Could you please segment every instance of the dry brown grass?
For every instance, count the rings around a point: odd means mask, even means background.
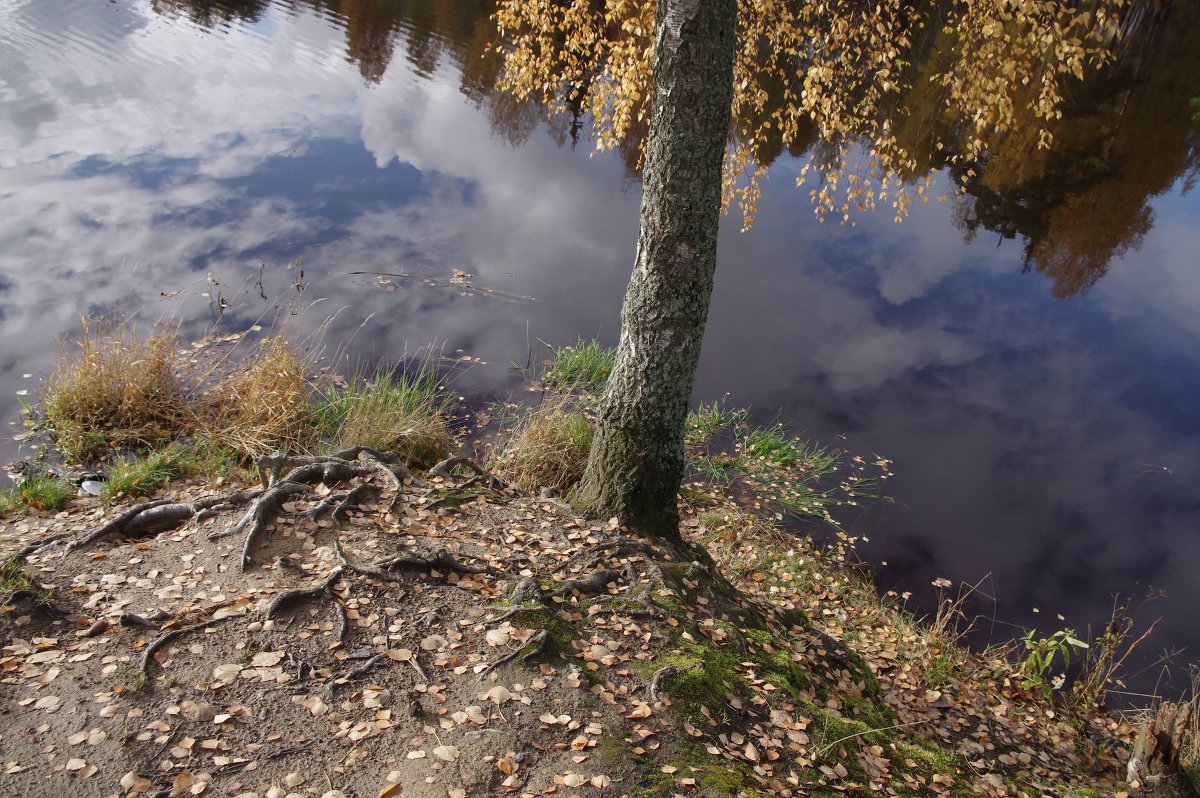
[[[544,488],[566,491],[582,477],[592,441],[593,430],[591,421],[571,404],[568,397],[549,399],[517,420],[501,441],[501,445],[490,463],[490,468],[503,479],[531,492]]]
[[[186,428],[193,422],[193,413],[175,370],[176,329],[166,326],[142,340],[129,322],[91,323],[84,321],[82,338],[75,342],[62,344],[59,360],[43,389],[43,403],[47,423],[53,431],[56,445],[69,460],[84,461],[120,447],[155,446]]]
[[[281,336],[263,341],[258,354],[247,361],[240,361],[223,376],[212,389],[207,399],[210,409],[203,433],[247,456],[254,457],[281,449],[297,452],[308,451],[315,442],[317,431],[313,409],[308,400],[308,377],[313,368]]]

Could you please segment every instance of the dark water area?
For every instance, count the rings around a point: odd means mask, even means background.
[[[193,338],[210,325],[219,294],[227,330],[259,320],[304,336],[334,313],[324,340],[328,351],[345,342],[351,358],[392,362],[432,342],[484,361],[456,377],[457,393],[501,395],[516,384],[511,365],[583,336],[616,343],[621,300],[636,245],[639,186],[622,152],[594,154],[585,134],[575,143],[573,123],[493,93],[497,57],[484,55],[493,32],[485,3],[300,0],[265,2],[13,0],[0,7],[0,416],[7,425],[0,460],[22,456],[17,417],[53,364],[57,336],[77,333],[80,316],[121,310],[145,321],[174,317]],[[775,158],[752,231],[731,216],[722,227],[716,292],[693,399],[749,405],[760,422],[777,416],[815,441],[894,460],[887,501],[845,520],[885,588],[912,592],[911,607],[930,607],[935,577],[985,585],[994,639],[1012,639],[1022,627],[1087,629],[1106,620],[1114,594],[1164,593],[1139,618],[1164,617],[1146,652],[1176,651],[1176,685],[1200,643],[1200,201],[1194,193],[1200,126],[1191,122],[1187,99],[1200,92],[1200,13],[1182,2],[1133,33],[1110,80],[1082,87],[1056,133],[1063,155],[1033,157],[1014,143],[962,199],[917,205],[901,225],[886,211],[859,214],[853,227],[818,222],[794,180],[808,156]],[[959,176],[947,168],[934,173],[934,195],[950,189]],[[307,288],[294,291],[299,258]],[[382,280],[352,271],[407,275]]]

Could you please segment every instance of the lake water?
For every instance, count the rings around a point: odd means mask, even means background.
[[[221,296],[227,330],[264,318],[304,334],[336,309],[325,346],[352,339],[352,356],[392,361],[432,342],[485,361],[457,379],[458,392],[499,394],[515,383],[509,365],[584,336],[616,343],[619,309],[636,242],[639,187],[619,154],[592,155],[588,140],[573,146],[570,125],[491,94],[494,63],[479,56],[491,34],[485,3],[289,0],[250,2],[7,0],[0,9],[0,413],[11,422],[54,362],[55,336],[79,331],[79,316],[121,310],[148,321],[171,316],[199,336]],[[1097,140],[1016,191],[977,186],[972,201],[922,204],[899,226],[886,211],[858,216],[855,227],[818,223],[793,179],[805,161],[787,155],[773,164],[753,230],[730,217],[722,230],[717,285],[694,398],[751,406],[760,422],[778,417],[817,441],[894,460],[889,502],[847,520],[886,587],[913,593],[914,606],[929,606],[936,577],[986,585],[998,639],[1018,633],[1009,624],[1083,628],[1106,620],[1113,593],[1166,592],[1140,618],[1165,617],[1148,647],[1187,650],[1175,668],[1200,651],[1200,249],[1200,198],[1186,190],[1197,174],[1200,124],[1190,123],[1187,100],[1200,92],[1200,18],[1185,2],[1125,51],[1136,64],[1071,129]],[[0,460],[23,454],[16,442],[4,440]],[[350,272],[404,274],[386,283]],[[288,310],[322,300],[295,317]],[[935,190],[953,180],[938,172]]]

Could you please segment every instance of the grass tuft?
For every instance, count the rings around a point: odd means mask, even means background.
[[[413,374],[392,375],[381,371],[369,378],[355,376],[345,385],[330,387],[317,411],[335,448],[358,444],[399,454],[411,468],[428,468],[448,455],[452,441],[448,415],[451,400],[440,393],[436,372],[423,368]]]
[[[705,447],[714,437],[723,432],[745,424],[748,418],[748,410],[743,408],[733,409],[727,408],[724,401],[719,403],[715,401],[708,404],[702,403],[696,410],[689,412],[685,424],[685,444],[689,447]]]
[[[0,560],[0,606],[9,604],[19,594],[29,597],[38,607],[49,608],[53,606],[54,593],[53,589],[42,586],[37,580],[33,571],[18,558],[14,556]]]
[[[16,486],[0,489],[0,515],[2,515],[16,509],[25,507],[24,502],[21,500],[19,492]]]
[[[173,369],[176,332],[168,327],[141,340],[129,322],[91,324],[84,320],[82,338],[69,347],[64,343],[59,360],[44,387],[43,403],[47,426],[52,430],[57,448],[71,461],[86,461],[118,448],[158,445],[188,415],[188,405]]]
[[[42,510],[58,510],[77,495],[77,488],[69,482],[55,475],[42,475],[23,480],[20,484],[0,491],[0,514],[18,509],[31,508]]]
[[[315,440],[317,429],[315,414],[308,400],[307,378],[312,369],[282,337],[264,340],[257,356],[224,376],[211,392],[217,410],[206,433],[218,442],[246,456],[256,457],[281,449],[298,452],[308,451]]]
[[[490,469],[503,479],[531,492],[550,487],[563,493],[582,478],[593,438],[592,422],[567,400],[550,399],[518,419],[514,425],[502,438],[500,447],[490,464]]]
[[[196,471],[198,466],[196,456],[191,450],[180,444],[176,443],[161,450],[152,452],[142,457],[118,457],[114,462],[101,494],[102,501],[107,504],[120,497],[131,498],[151,495],[163,487],[164,483]]]
[[[575,345],[554,349],[554,356],[543,378],[545,385],[565,391],[586,394],[598,394],[603,391],[613,368],[615,360],[615,348],[604,347],[596,340],[585,341],[581,337]]]

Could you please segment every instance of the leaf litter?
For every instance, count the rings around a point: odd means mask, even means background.
[[[390,480],[358,470],[348,479],[377,488],[333,518],[314,510],[344,487],[339,481],[287,497],[250,542],[223,533],[246,522],[241,506],[190,515],[181,526],[149,537],[107,536],[92,547],[48,546],[25,557],[43,584],[55,587],[55,614],[5,606],[0,675],[12,720],[3,745],[6,783],[15,795],[61,795],[63,778],[79,796],[228,795],[249,798],[409,796],[694,794],[829,795],[866,791],[892,795],[1054,795],[1081,784],[1108,785],[1119,777],[1130,729],[1106,718],[1076,719],[1022,688],[1008,664],[979,657],[961,663],[957,676],[934,690],[923,677],[937,641],[863,593],[871,589],[831,553],[759,525],[712,523],[712,505],[733,517],[740,511],[713,495],[707,513],[685,506],[685,546],[642,540],[610,522],[587,522],[554,500],[531,498],[494,483],[454,509],[438,505],[454,480]],[[62,534],[69,545],[110,521],[108,511],[84,501],[63,513],[31,515],[4,529],[0,544],[15,551]],[[202,482],[172,483],[158,499],[199,508],[208,495]]]

